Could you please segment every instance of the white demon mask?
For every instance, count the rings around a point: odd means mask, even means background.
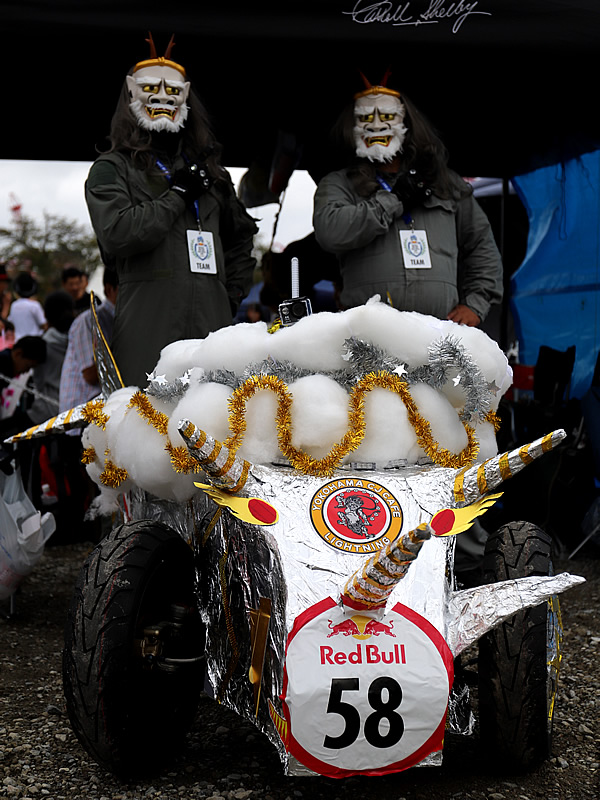
[[[177,70],[168,66],[148,65],[127,76],[127,84],[131,97],[130,107],[140,127],[152,131],[165,131],[177,132],[184,126],[188,112],[187,99],[190,87],[189,82],[182,80],[182,74]]]
[[[354,134],[357,156],[374,161],[386,162],[392,160],[397,153],[401,152],[407,129],[403,124],[405,113],[405,108],[398,97],[388,94],[377,94],[371,93],[360,97],[355,101],[354,112]]]

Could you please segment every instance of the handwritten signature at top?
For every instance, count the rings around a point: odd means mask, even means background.
[[[381,23],[387,23],[393,26],[414,26],[439,23],[445,20],[453,21],[452,33],[456,34],[469,16],[476,15],[491,16],[491,12],[476,10],[480,0],[458,0],[454,2],[447,0],[428,0],[428,7],[420,13],[413,13],[413,0],[405,0],[405,2],[395,3],[390,0],[380,0],[364,4],[362,0],[357,0],[352,11],[341,12],[352,17],[352,21],[360,24]]]

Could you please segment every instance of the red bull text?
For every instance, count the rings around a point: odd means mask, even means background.
[[[329,664],[343,664],[347,663],[356,664],[376,664],[380,663],[389,664],[406,664],[406,654],[404,644],[394,644],[391,649],[386,650],[380,647],[376,644],[362,644],[358,643],[353,651],[347,652],[334,650],[333,646],[323,645],[320,646],[320,662],[322,665]]]

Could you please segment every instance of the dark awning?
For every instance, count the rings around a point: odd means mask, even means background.
[[[307,0],[274,4],[262,1],[201,4],[175,2],[156,4],[131,0],[21,0],[3,3],[0,12],[5,83],[1,158],[21,159],[92,160],[109,124],[125,72],[136,61],[147,55],[146,32],[151,29],[159,49],[176,33],[174,57],[184,64],[212,115],[229,166],[247,166],[254,160],[269,164],[280,132],[293,135],[304,148],[301,165],[317,176],[331,167],[331,154],[326,151],[327,132],[342,107],[360,87],[359,69],[376,83],[390,64],[393,85],[408,94],[439,130],[450,151],[452,165],[464,175],[513,175],[537,165],[594,148],[600,140],[596,92],[600,38],[600,4],[595,0],[406,0],[395,2],[368,0]]]

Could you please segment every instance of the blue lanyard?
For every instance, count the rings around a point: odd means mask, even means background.
[[[378,174],[376,174],[376,179],[379,184],[388,192],[392,192],[392,187],[383,177]]]
[[[167,178],[170,182],[171,176],[170,172],[168,169],[157,157],[156,160],[156,164],[161,171]],[[199,204],[197,198],[194,202],[194,207],[196,215],[196,219],[199,230],[200,230],[200,225]],[[184,160],[188,161],[186,160],[184,155]]]
[[[389,192],[392,192],[392,187],[383,177],[376,173],[376,179],[377,181],[383,189]],[[412,227],[413,225],[413,219],[409,212],[402,215],[402,218],[406,224]]]

